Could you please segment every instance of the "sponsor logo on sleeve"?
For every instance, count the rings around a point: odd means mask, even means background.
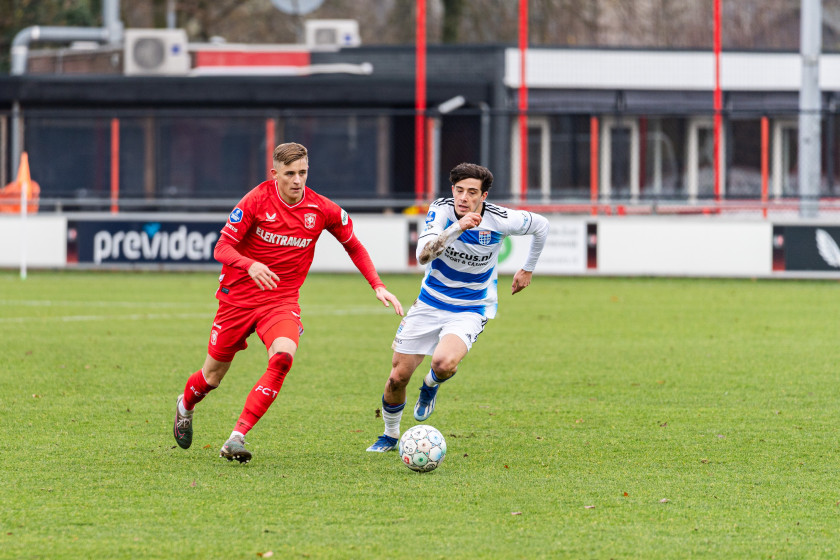
[[[431,222],[435,219],[436,215],[436,213],[432,210],[430,210],[427,214],[425,221],[427,224]]]
[[[232,223],[240,223],[243,217],[243,213],[242,210],[237,207],[234,208],[229,217],[229,221]]]
[[[345,226],[347,225],[349,220],[349,216],[347,212],[346,211],[342,209],[341,212],[341,223],[344,227]]]

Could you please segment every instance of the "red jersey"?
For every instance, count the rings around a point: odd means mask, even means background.
[[[242,263],[245,268],[224,264],[216,297],[220,300],[239,307],[252,308],[271,303],[290,303],[297,305],[300,289],[312,264],[316,242],[325,229],[344,245],[349,243],[354,236],[352,222],[347,213],[332,201],[305,186],[303,198],[294,205],[289,205],[281,198],[275,180],[269,180],[262,183],[245,195],[231,213],[222,231],[221,244],[230,239],[238,253],[247,260]],[[246,270],[255,261],[262,262],[280,278],[275,289],[260,290]],[[381,285],[377,275],[375,280]]]

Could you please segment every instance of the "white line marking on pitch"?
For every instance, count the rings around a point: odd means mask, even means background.
[[[185,320],[200,319],[212,319],[215,313],[213,310],[206,313],[142,313],[115,315],[80,315],[58,316],[36,316],[0,318],[0,323],[21,323],[39,321],[50,321],[73,322],[126,320],[130,321],[143,320],[181,319]],[[374,306],[339,309],[315,309],[303,308],[303,319],[307,316],[328,316],[361,315],[393,313],[392,308],[378,308]]]

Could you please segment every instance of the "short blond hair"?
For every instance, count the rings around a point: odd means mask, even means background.
[[[303,158],[308,158],[308,151],[303,145],[292,142],[279,144],[274,150],[273,155],[273,162],[289,165]]]

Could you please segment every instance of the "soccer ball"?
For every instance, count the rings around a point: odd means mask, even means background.
[[[426,472],[434,470],[443,462],[447,449],[444,437],[436,428],[428,425],[417,425],[407,430],[399,440],[399,455],[404,464],[412,470],[419,472]]]

